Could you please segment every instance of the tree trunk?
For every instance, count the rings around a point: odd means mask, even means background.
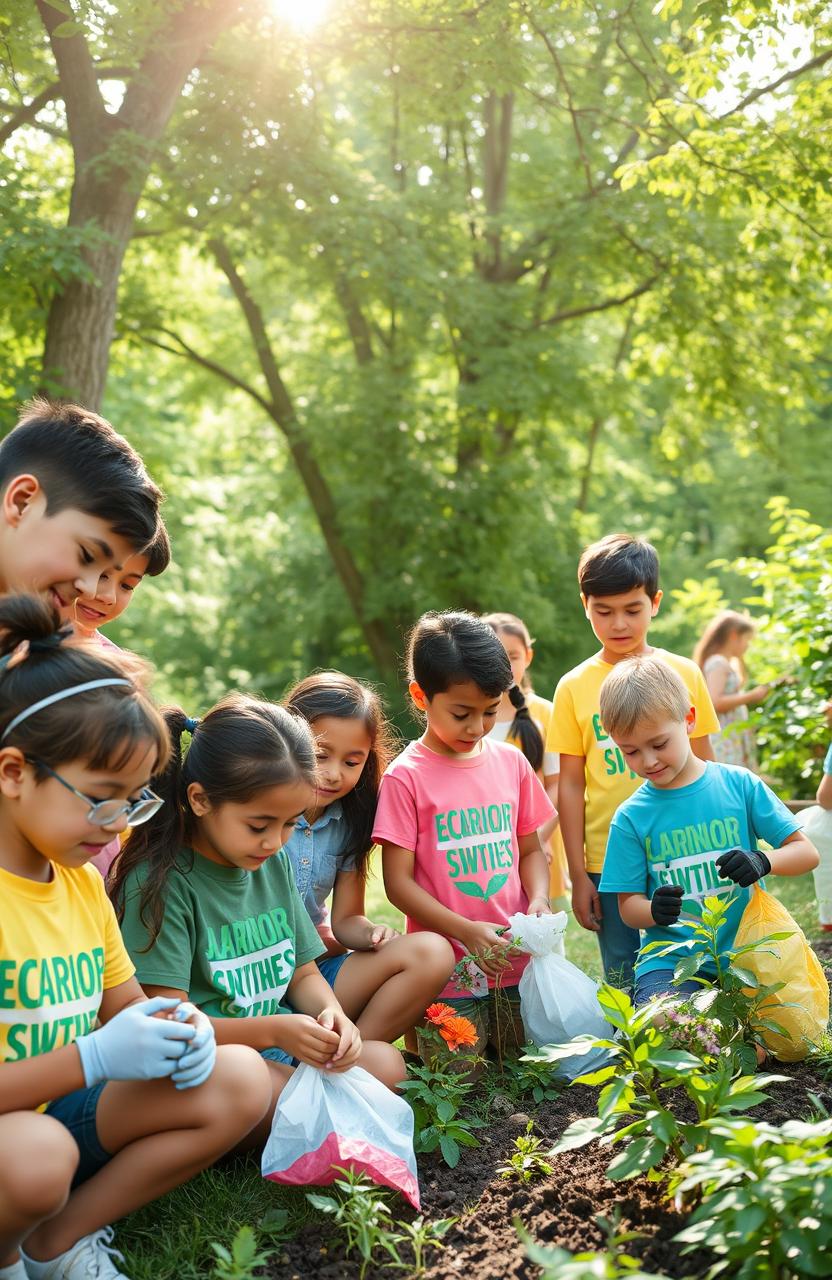
[[[68,227],[98,233],[82,253],[89,269],[89,278],[70,280],[52,299],[46,325],[43,376],[46,391],[74,397],[90,408],[99,409],[104,390],[115,323],[119,278],[136,211],[151,166],[154,146],[164,132],[189,74],[209,43],[240,14],[240,0],[196,0],[172,5],[155,30],[134,73],[126,77],[126,92],[118,113],[107,112],[97,82],[97,69],[82,31],[66,36],[59,32],[66,16],[46,0],[35,0],[57,65],[75,164]]]
[[[93,224],[102,235],[84,254],[92,278],[73,279],[53,298],[48,314],[43,363],[44,388],[50,395],[65,395],[94,410],[100,407],[108,370],[110,348],[114,333],[119,281],[124,255],[130,240],[139,196],[123,186],[109,185],[104,188],[87,171],[76,176],[68,226],[88,229]]]

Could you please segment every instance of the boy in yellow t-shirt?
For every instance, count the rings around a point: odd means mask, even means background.
[[[577,570],[582,604],[601,650],[562,677],[556,689],[546,749],[560,755],[559,815],[572,885],[572,902],[575,918],[583,928],[597,933],[605,977],[626,989],[632,988],[634,962],[639,946],[639,933],[620,919],[616,894],[600,894],[598,890],[610,823],[616,810],[641,784],[641,778],[627,766],[622,754],[602,728],[599,709],[600,686],[617,663],[637,655],[650,654],[663,660],[683,678],[696,711],[696,735],[692,741],[693,752],[702,759],[714,759],[708,735],[720,729],[701,670],[690,660],[647,644],[647,634],[652,618],[656,616],[663,593],[658,589],[659,561],[655,548],[645,540],[624,534],[611,534],[584,550]]]

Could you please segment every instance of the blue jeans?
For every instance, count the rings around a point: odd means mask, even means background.
[[[636,980],[634,1003],[636,1007],[643,1005],[656,996],[666,995],[683,996],[692,995],[703,990],[702,984],[692,980],[688,980],[674,985],[673,980],[674,968],[654,968],[645,973],[639,975]]]
[[[602,917],[598,939],[604,973],[606,981],[628,992],[632,992],[634,984],[634,965],[641,943],[639,931],[624,923],[620,916],[617,893],[600,893]],[[587,873],[597,889],[601,879],[600,873]]]

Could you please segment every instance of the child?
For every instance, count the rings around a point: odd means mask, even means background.
[[[363,1038],[393,1041],[413,1025],[447,982],[456,961],[449,943],[437,934],[427,933],[402,937],[386,925],[372,923],[365,915],[365,886],[379,783],[392,754],[393,739],[376,692],[340,672],[323,672],[312,675],[291,689],[284,705],[309,723],[315,738],[318,786],[314,803],[300,818],[285,846],[305,906],[328,951],[317,964],[349,1017],[355,1020]],[[325,906],[334,889],[330,929]]]
[[[706,628],[694,651],[693,659],[703,672],[719,721],[720,729],[748,720],[748,707],[763,702],[771,691],[770,685],[760,685],[745,690],[746,673],[744,655],[754,634],[754,624],[750,617],[727,609],[715,618]],[[738,764],[757,771],[756,749],[753,732],[746,729],[718,735],[713,741],[715,759],[721,763]]]
[[[160,519],[156,537],[147,549],[131,556],[118,573],[112,570],[101,574],[95,594],[91,596],[83,594],[74,599],[62,612],[62,616],[82,635],[96,639],[106,647],[119,648],[98,629],[114,621],[124,613],[134,597],[134,592],[145,577],[157,577],[166,570],[170,562],[170,542],[164,525]]]
[[[619,664],[600,689],[600,720],[632,769],[647,783],[621,805],[612,820],[601,886],[603,892],[618,895],[622,919],[635,930],[644,930],[644,943],[681,941],[689,931],[682,914],[699,916],[703,897],[730,894],[732,899],[720,935],[720,945],[729,949],[749,898],[751,885],[767,874],[796,876],[812,869],[819,861],[816,849],[800,831],[800,823],[758,777],[742,767],[702,761],[692,753],[690,740],[696,725],[696,712],[684,682],[665,662],[648,655]],[[692,980],[673,986],[674,960],[641,950],[636,967],[636,1005],[668,991],[687,995],[702,988]],[[766,854],[756,847],[761,839],[772,847]],[[704,977],[713,976],[705,966],[700,972]]]
[[[639,933],[620,919],[616,895],[601,896],[598,890],[610,822],[618,806],[639,786],[639,778],[604,731],[599,716],[599,694],[603,683],[617,663],[635,655],[653,653],[678,671],[687,686],[697,714],[692,750],[702,758],[713,758],[708,736],[719,728],[701,672],[692,661],[647,644],[647,631],[663,596],[658,587],[659,561],[654,547],[645,540],[615,533],[588,547],[581,556],[578,571],[581,602],[602,650],[566,674],[557,686],[547,748],[560,753],[559,816],[572,885],[572,902],[575,918],[583,928],[597,933],[605,977],[628,990],[632,987],[634,961],[639,945]]]
[[[139,457],[104,419],[73,404],[53,404],[38,398],[27,407],[16,426],[0,445],[0,594],[12,591],[47,592],[57,609],[66,609],[80,595],[95,597],[100,574],[109,571],[120,572],[131,556],[149,546],[158,533],[161,492],[148,476]]]
[[[556,752],[545,751],[544,747],[552,714],[552,703],[534,694],[527,673],[534,655],[530,633],[522,619],[510,613],[494,613],[483,616],[502,643],[510,662],[514,684],[502,696],[497,718],[492,730],[492,740],[508,742],[522,750],[540,778],[554,806],[558,803],[559,758]],[[568,881],[566,873],[565,853],[555,817],[541,832],[541,841],[550,863],[550,898],[562,897],[566,892]]]
[[[263,1122],[251,1135],[251,1145],[265,1142],[276,1102],[297,1061],[338,1072],[359,1063],[394,1088],[405,1072],[401,1056],[391,1045],[363,1041],[314,963],[324,949],[298,894],[284,845],[301,815],[315,802],[315,748],[307,722],[276,705],[232,693],[196,722],[176,708],[165,712],[173,747],[170,766],[156,784],[166,806],[129,838],[114,868],[113,896],[121,917],[125,942],[148,994],[190,1000],[211,1018],[219,1044],[244,1044],[258,1050],[267,1061],[272,1083],[271,1103]],[[183,761],[181,740],[185,731],[192,735]]]
[[[123,945],[100,876],[85,865],[94,851],[119,830],[146,820],[161,803],[147,785],[169,751],[163,722],[122,661],[67,641],[56,611],[41,598],[15,597],[0,600],[0,887],[4,906],[0,923],[0,1164],[0,1278],[8,1280],[70,1280],[121,1277],[107,1225],[193,1176],[241,1140],[262,1116],[268,1102],[268,1077],[258,1057],[243,1049],[216,1049],[210,1024],[197,1014],[189,1025],[149,1015],[173,1010],[178,1001],[146,1001]]]
[[[388,767],[381,784],[373,837],[382,844],[385,887],[391,902],[407,914],[407,931],[434,930],[450,940],[457,958],[474,957],[473,990],[452,979],[440,997],[473,1022],[479,1033],[474,1053],[492,1044],[500,1053],[508,1040],[523,1044],[517,987],[527,956],[511,956],[503,933],[513,912],[549,913],[548,868],[537,830],[553,817],[553,807],[523,753],[488,739],[504,693],[513,680],[505,650],[489,625],[470,613],[425,613],[412,631],[408,645],[409,694],[428,722],[425,732]],[[501,986],[512,1015],[506,1021],[493,990]]]
[[[117,618],[125,611],[132,599],[133,593],[145,575],[158,577],[167,567],[170,560],[170,546],[166,529],[160,518],[157,536],[146,551],[132,555],[118,574],[113,569],[101,574],[95,596],[80,595],[61,611],[62,618],[74,625],[74,629],[83,636],[96,640],[105,648],[118,651],[120,647],[96,628]],[[98,852],[89,862],[106,878],[113,862],[120,850],[121,841],[117,837]]]
[[[832,809],[832,743],[830,743],[824,759],[822,775],[816,794],[816,803],[823,809]],[[828,726],[832,729],[832,699],[825,704],[823,711]]]

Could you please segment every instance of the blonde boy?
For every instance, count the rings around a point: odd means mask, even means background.
[[[612,820],[600,888],[604,894],[617,894],[621,917],[632,929],[644,931],[644,947],[653,942],[680,942],[689,936],[692,955],[697,950],[692,930],[705,896],[731,895],[719,938],[721,948],[730,949],[754,884],[768,874],[799,875],[818,865],[818,852],[799,829],[799,822],[758,776],[743,767],[702,761],[690,749],[697,718],[687,687],[677,673],[653,655],[621,662],[603,684],[600,696],[601,721],[627,763],[645,784],[622,804]],[[635,1004],[670,991],[686,995],[702,988],[695,980],[673,985],[674,958],[663,957],[660,949],[640,952],[636,965]],[[705,963],[698,972],[704,977],[716,977]],[[765,853],[757,847],[760,840],[772,847]]]

